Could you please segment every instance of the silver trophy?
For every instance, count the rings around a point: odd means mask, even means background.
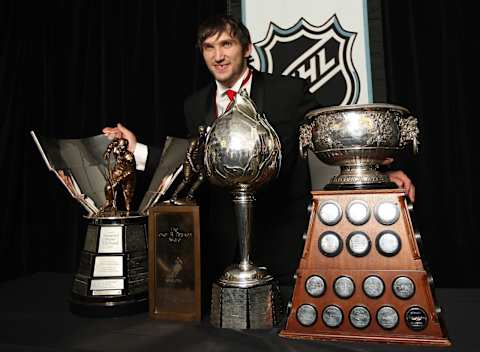
[[[418,145],[418,134],[417,119],[405,108],[389,104],[364,104],[324,108],[313,110],[307,114],[307,122],[300,128],[300,151],[306,157],[308,149],[312,150],[319,159],[329,165],[340,166],[341,173],[333,177],[325,189],[352,189],[397,188],[389,180],[387,176],[378,171],[379,166],[388,158],[393,158],[397,152],[411,141],[416,153]]]
[[[270,328],[278,322],[280,305],[278,303],[278,288],[265,268],[255,266],[250,259],[254,194],[256,190],[278,174],[281,161],[281,146],[279,138],[264,115],[258,114],[254,105],[246,91],[242,90],[236,97],[232,107],[215,121],[208,133],[205,145],[205,163],[207,176],[210,182],[228,189],[232,193],[237,223],[240,253],[240,263],[228,267],[212,289],[212,298],[211,321],[214,326],[232,328]]]
[[[128,142],[123,139],[110,140],[102,135],[81,139],[54,139],[37,136],[32,130],[31,134],[47,166],[65,187],[71,196],[83,206],[88,213],[85,217],[88,223],[84,244],[80,254],[78,269],[74,276],[70,300],[71,311],[80,315],[97,316],[107,316],[127,314],[148,310],[147,212],[149,208],[156,204],[161,196],[166,193],[172,183],[181,171],[181,167],[187,144],[187,140],[168,137],[164,146],[161,159],[149,188],[143,199],[139,209],[132,209],[132,199],[135,186],[135,161],[132,153],[128,151]]]

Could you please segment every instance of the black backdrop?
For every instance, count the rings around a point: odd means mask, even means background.
[[[132,1],[118,0],[52,0],[48,1],[2,0],[0,7],[0,119],[1,123],[0,156],[2,192],[0,218],[0,281],[38,271],[74,272],[85,228],[84,211],[67,193],[45,166],[29,135],[30,130],[57,138],[79,138],[99,134],[102,127],[121,122],[136,132],[143,142],[154,143],[166,135],[181,135],[184,130],[182,112],[183,98],[207,81],[208,75],[194,46],[196,25],[207,15],[226,11],[226,1],[198,0],[186,2],[145,0]],[[479,286],[478,280],[473,280],[472,273],[480,267],[477,262],[480,241],[476,229],[475,200],[479,198],[473,171],[475,150],[474,109],[476,105],[477,79],[474,53],[478,46],[474,6],[449,0],[430,3],[405,1],[382,1],[383,30],[388,102],[406,106],[419,118],[421,133],[420,155],[406,167],[417,186],[416,219],[425,243],[426,254],[438,286]]]

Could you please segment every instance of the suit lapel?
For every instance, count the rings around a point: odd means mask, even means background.
[[[265,101],[265,80],[264,76],[259,71],[253,70],[252,82],[251,91],[251,96],[256,106],[258,112],[261,113],[264,111]]]

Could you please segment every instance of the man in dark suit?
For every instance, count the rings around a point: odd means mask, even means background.
[[[311,184],[307,161],[301,158],[298,149],[299,127],[308,111],[321,106],[314,96],[308,92],[306,82],[297,78],[270,75],[256,71],[248,66],[252,45],[247,28],[240,22],[230,16],[219,16],[207,20],[198,29],[198,44],[205,62],[215,81],[186,99],[184,109],[187,127],[191,136],[195,136],[200,125],[209,125],[227,109],[235,94],[245,88],[255,103],[259,112],[263,112],[279,136],[282,147],[282,163],[279,176],[257,192],[253,220],[253,260],[256,265],[266,266],[269,272],[278,279],[281,285],[291,285],[303,248],[303,234],[307,231]],[[237,232],[231,197],[225,190],[208,185],[201,190],[197,197],[201,206],[202,239],[205,293],[209,293],[212,281],[217,279],[227,266],[234,263],[237,255]],[[107,135],[121,136],[130,140],[138,163],[145,160],[145,156],[137,156],[137,149],[146,149],[141,145],[137,146],[135,135],[119,124],[117,127],[103,129]],[[401,187],[412,187],[407,177],[400,171],[391,174],[391,178]],[[155,162],[154,158],[148,157],[149,162]]]

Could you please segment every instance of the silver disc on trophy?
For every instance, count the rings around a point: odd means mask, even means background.
[[[378,251],[383,255],[389,257],[394,256],[400,251],[401,247],[401,241],[399,236],[395,232],[391,231],[383,231],[377,236],[376,241],[376,246]]]
[[[305,283],[305,289],[310,296],[315,297],[319,297],[323,295],[325,291],[326,286],[325,282],[323,278],[317,275],[313,275],[309,277]]]
[[[349,316],[350,323],[356,328],[360,329],[364,329],[365,328],[370,324],[371,318],[370,314],[367,308],[363,306],[354,306],[351,310]]]
[[[318,241],[318,245],[320,252],[326,256],[332,257],[338,255],[341,251],[343,247],[343,243],[340,237],[336,232],[328,231],[321,234]]]
[[[355,290],[355,286],[353,280],[350,278],[346,276],[340,276],[335,280],[334,285],[334,290],[338,297],[346,299],[352,296]]]
[[[370,210],[367,203],[361,200],[353,200],[348,204],[346,211],[347,219],[353,224],[359,226],[365,224],[369,220],[370,216]]]
[[[406,311],[405,316],[405,321],[407,326],[411,329],[415,331],[420,331],[426,328],[426,327],[428,323],[428,316],[424,309],[420,308],[421,307],[413,306],[415,307],[411,307]]]
[[[405,276],[400,276],[395,279],[392,285],[392,288],[395,295],[399,298],[404,299],[408,299],[412,297],[414,295],[415,291],[415,285],[413,281],[409,278]]]
[[[371,298],[378,298],[383,295],[385,288],[384,282],[383,281],[379,276],[371,275],[366,278],[363,282],[363,290],[366,295]]]
[[[371,242],[368,236],[363,232],[357,231],[350,233],[346,240],[347,248],[350,254],[357,257],[361,257],[367,255],[371,248]]]
[[[400,211],[399,206],[395,203],[387,201],[380,203],[376,205],[374,212],[375,217],[377,221],[384,225],[391,225],[398,221],[400,215]]]
[[[343,314],[342,310],[338,307],[334,305],[330,305],[325,307],[322,313],[322,319],[326,326],[334,328],[340,326],[343,320]]]
[[[322,223],[329,226],[332,226],[336,224],[341,220],[342,216],[342,210],[340,206],[337,202],[333,201],[327,201],[322,203],[318,212],[318,216]]]
[[[397,312],[393,307],[387,306],[382,306],[377,312],[377,316],[376,314],[378,324],[383,328],[389,330],[394,328],[398,325],[399,319],[398,313]]]
[[[309,304],[302,304],[297,310],[296,315],[297,319],[301,325],[306,326],[310,326],[314,324],[316,322],[317,318],[317,312],[315,307]]]

